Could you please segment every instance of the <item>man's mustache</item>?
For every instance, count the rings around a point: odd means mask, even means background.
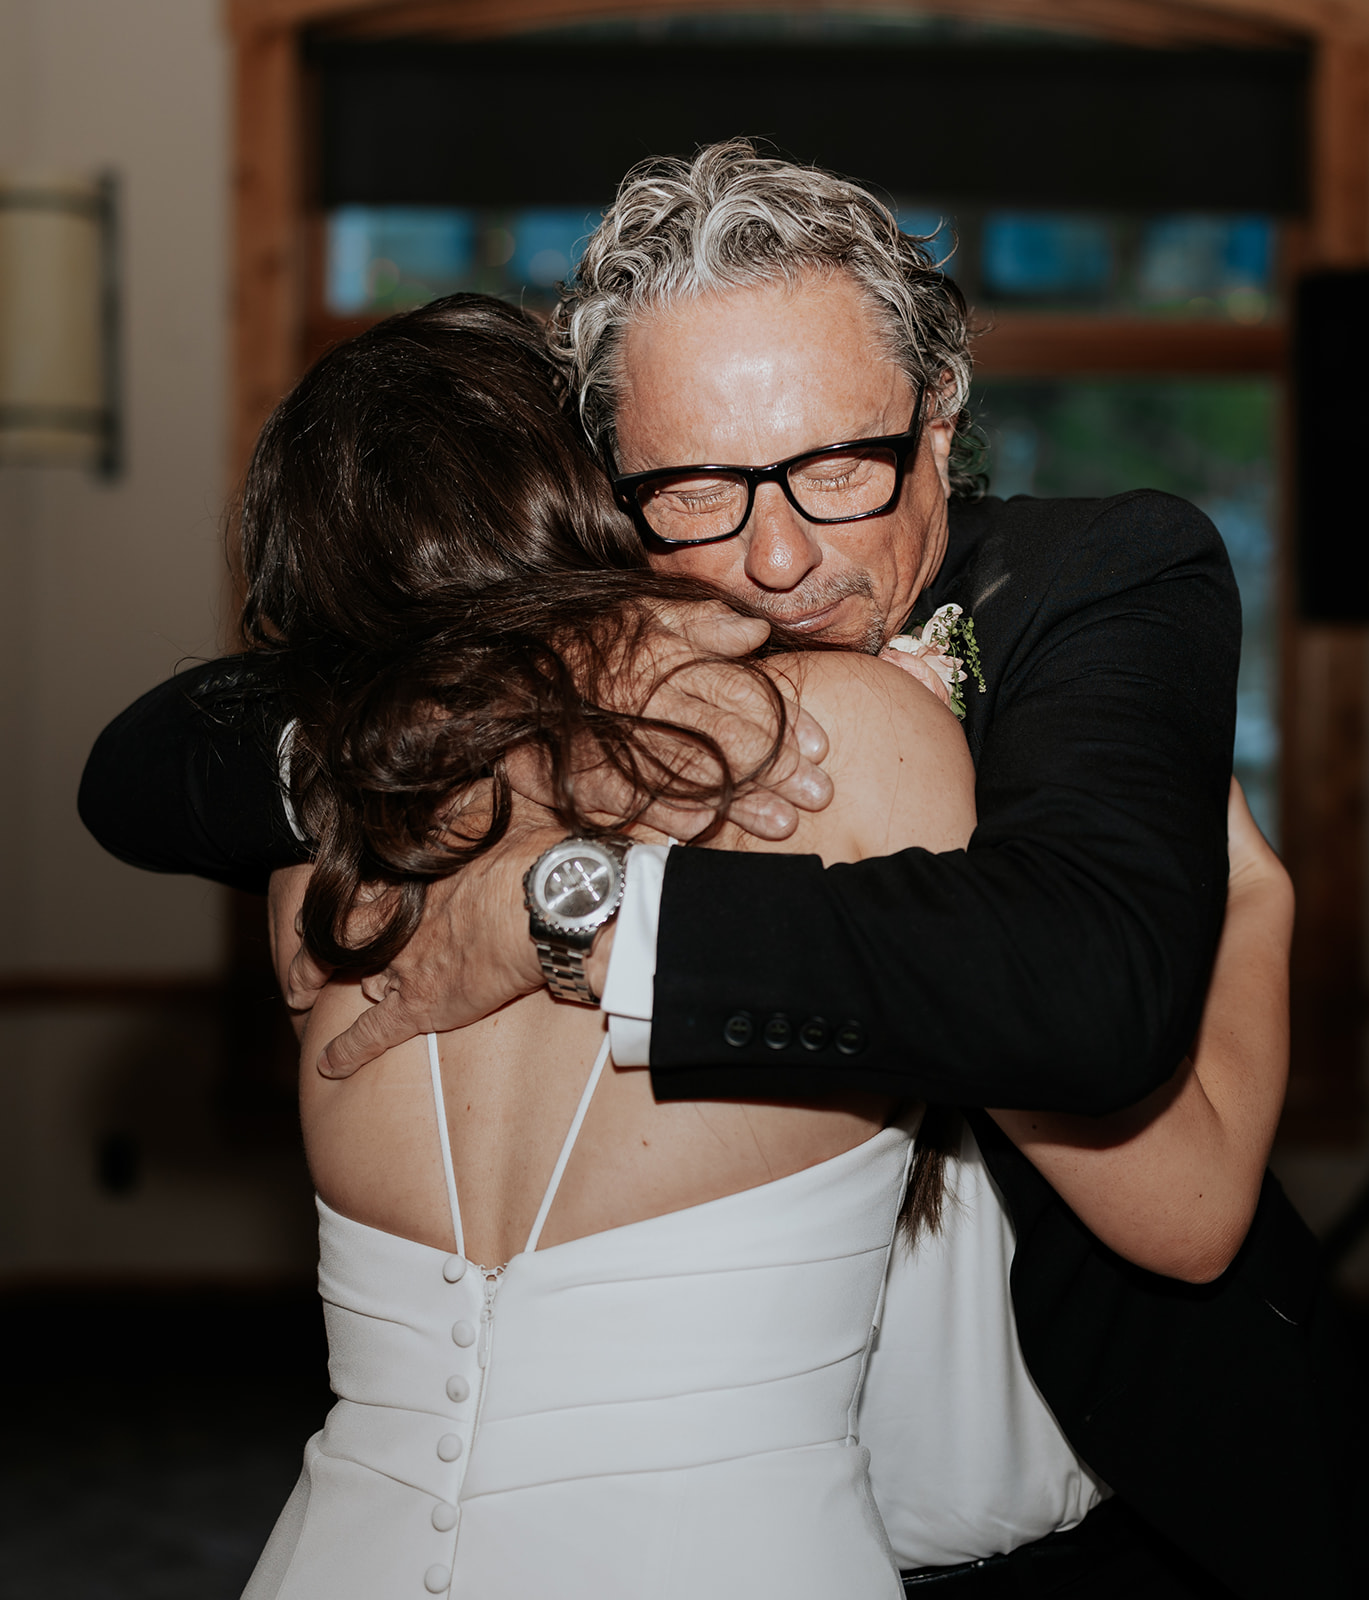
[[[858,597],[874,602],[875,598],[874,584],[869,572],[855,571],[823,581],[805,582],[796,589],[780,595],[753,591],[746,595],[747,603],[774,622],[784,626],[832,606],[847,598]]]
[[[868,572],[856,571],[822,581],[808,583],[780,596],[753,592],[746,595],[747,602],[774,623],[787,626],[849,598],[858,598],[869,602],[871,611],[857,635],[832,639],[826,628],[811,636],[871,655],[877,654],[885,643],[885,616],[877,600],[874,581]]]

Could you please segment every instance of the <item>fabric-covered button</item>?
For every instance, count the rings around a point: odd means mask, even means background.
[[[451,1569],[436,1563],[428,1568],[424,1575],[424,1585],[427,1591],[432,1594],[443,1594],[449,1590],[451,1581]]]
[[[439,1439],[437,1446],[438,1457],[445,1462],[450,1462],[459,1458],[463,1448],[461,1438],[455,1434],[446,1434]]]
[[[443,1266],[443,1276],[448,1283],[455,1283],[461,1280],[466,1271],[467,1263],[460,1254],[449,1256]]]
[[[458,1511],[455,1506],[444,1502],[440,1502],[434,1507],[431,1517],[432,1526],[436,1531],[444,1533],[449,1532],[455,1527],[458,1519]]]
[[[467,1380],[460,1375],[453,1375],[446,1381],[446,1396],[453,1402],[459,1404],[464,1402],[469,1398],[470,1386]]]
[[[866,1041],[864,1030],[859,1022],[851,1020],[841,1024],[836,1033],[835,1039],[836,1047],[840,1053],[847,1055],[858,1054],[865,1046]]]
[[[452,1327],[452,1338],[455,1344],[466,1349],[474,1343],[476,1336],[476,1330],[470,1322],[463,1319],[457,1321]]]
[[[773,1050],[785,1049],[792,1042],[793,1030],[789,1017],[783,1013],[775,1013],[767,1020],[763,1032],[763,1038],[767,1047]]]
[[[825,1047],[829,1041],[830,1029],[824,1018],[814,1016],[807,1019],[802,1025],[799,1032],[800,1043],[807,1050],[816,1051]]]
[[[726,1023],[723,1032],[724,1041],[731,1047],[742,1048],[750,1043],[754,1035],[754,1025],[750,1014],[739,1012],[730,1017]]]

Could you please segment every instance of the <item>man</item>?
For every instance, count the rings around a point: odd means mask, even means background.
[[[968,852],[941,858],[919,852],[827,870],[802,857],[634,849],[619,923],[605,914],[592,951],[558,937],[547,907],[533,907],[542,961],[522,919],[521,877],[550,838],[521,837],[445,890],[415,944],[373,987],[380,1004],[329,1050],[328,1070],[346,1071],[421,1028],[458,1026],[551,975],[563,993],[605,996],[619,1062],[649,1061],[659,1097],[801,1096],[859,1087],[954,1104],[1106,1111],[1134,1102],[1169,1078],[1194,1031],[1224,902],[1224,822],[1239,624],[1234,589],[1216,533],[1191,507],[1151,494],[1100,502],[956,502],[947,516],[947,491],[970,489],[957,439],[969,374],[963,306],[881,207],[861,190],[730,145],[631,179],[591,243],[555,326],[585,420],[656,563],[707,578],[776,619],[833,642],[877,651],[906,621],[953,602],[972,617],[983,683],[966,683],[966,731],[978,765],[980,825]],[[1068,1443],[1127,1503],[1207,1569],[1196,1576],[1115,1510],[1092,1512],[1073,1534],[1062,1512],[991,1567],[913,1575],[959,1592],[1051,1593],[1064,1580],[1118,1593],[1116,1568],[1151,1562],[1151,1593],[1348,1593],[1339,1553],[1343,1446],[1314,1403],[1327,1327],[1305,1233],[1272,1186],[1238,1264],[1216,1285],[1190,1290],[1127,1268],[1093,1239],[988,1123],[972,1122],[1017,1233],[1012,1285],[1022,1354],[1050,1408],[1032,1413],[1058,1474],[1078,1468]],[[299,854],[279,834],[243,849],[234,836],[270,812],[266,766],[230,758],[232,789],[217,778],[222,748],[169,687],[114,725],[91,760],[82,812],[100,837],[128,859],[244,881]],[[169,799],[132,791],[122,773],[130,747],[184,765]],[[800,765],[792,792],[821,800],[814,772]],[[893,473],[886,501],[859,477]],[[1251,1394],[1287,1391],[1257,1415]],[[881,1348],[898,1348],[891,1318]]]

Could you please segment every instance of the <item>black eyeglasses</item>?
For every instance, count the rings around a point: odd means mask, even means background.
[[[907,459],[920,442],[925,385],[919,385],[913,418],[908,429],[900,434],[835,443],[767,466],[697,465],[618,475],[609,456],[609,473],[615,497],[644,537],[675,548],[732,539],[743,530],[751,514],[758,485],[777,482],[794,510],[816,525],[859,521],[888,511],[898,499]]]

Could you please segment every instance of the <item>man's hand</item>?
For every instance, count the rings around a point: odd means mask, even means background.
[[[298,1038],[302,1037],[308,1014],[320,992],[332,975],[332,969],[318,963],[304,948],[299,929],[299,918],[312,867],[306,864],[276,870],[271,874],[268,893],[268,928],[273,965]]]
[[[343,1079],[392,1048],[423,1033],[447,1031],[477,1021],[510,1001],[541,987],[544,980],[529,933],[522,889],[522,875],[540,853],[564,836],[564,830],[541,819],[512,825],[503,841],[454,876],[430,884],[422,923],[406,947],[386,969],[363,980],[362,991],[375,1004],[325,1049],[316,1065],[324,1076]]]
[[[640,710],[668,722],[696,729],[716,741],[736,774],[755,770],[771,747],[776,733],[773,704],[761,684],[726,663],[757,648],[766,638],[769,626],[763,620],[741,617],[719,601],[660,608],[651,642],[625,666],[620,710]],[[735,798],[726,819],[758,837],[777,841],[791,836],[798,824],[798,810],[821,811],[832,799],[832,782],[818,764],[827,754],[828,738],[816,720],[791,701],[782,749],[760,785]],[[579,774],[576,784],[585,810],[619,818],[631,810],[634,798],[625,782],[606,767]],[[698,836],[713,819],[713,811],[659,802],[646,811],[643,821],[661,832],[684,840]],[[507,764],[511,781],[521,794],[543,805],[551,800],[544,767],[530,750],[511,757]],[[704,758],[677,745],[663,750],[663,757],[677,772],[704,771]],[[665,680],[647,699],[646,690],[659,679]]]

